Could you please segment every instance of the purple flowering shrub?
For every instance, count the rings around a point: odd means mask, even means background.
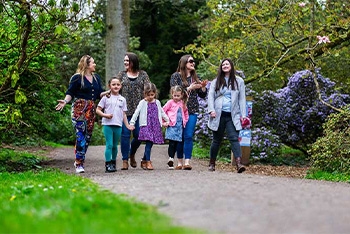
[[[311,144],[315,142],[317,138],[322,135],[322,125],[330,114],[334,112],[333,109],[325,105],[318,99],[318,95],[313,78],[313,74],[308,70],[304,70],[295,73],[289,79],[287,86],[275,92],[269,91],[264,91],[262,95],[256,97],[257,104],[254,113],[258,112],[258,117],[261,125],[273,130],[274,134],[279,136],[283,144],[302,151],[306,154]],[[329,79],[324,77],[317,71],[316,76],[320,87],[322,99],[328,103],[338,108],[344,106],[349,100],[349,95],[339,93],[334,89],[335,83]]]
[[[254,128],[252,129],[251,150],[251,159],[257,161],[271,162],[273,157],[277,157],[281,156],[281,147],[282,145],[280,140],[278,136],[272,133],[271,131],[264,127],[259,127],[261,128]]]

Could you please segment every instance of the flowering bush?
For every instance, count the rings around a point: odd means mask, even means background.
[[[254,160],[264,161],[267,162],[272,161],[271,158],[281,156],[281,147],[282,145],[280,140],[278,136],[272,133],[271,131],[264,127],[260,127],[262,128],[258,128],[252,129],[251,150],[251,158]]]
[[[269,91],[265,91],[262,95],[255,98],[256,102],[254,113],[260,114],[261,125],[271,129],[279,136],[283,143],[293,148],[301,150],[306,154],[309,147],[322,133],[322,125],[326,119],[334,110],[324,104],[318,99],[318,95],[313,78],[313,74],[308,70],[304,70],[295,73],[290,78],[286,87],[275,92]],[[349,95],[341,94],[334,90],[335,83],[324,77],[317,71],[316,74],[320,89],[322,99],[327,102],[338,108],[346,105],[349,101]]]

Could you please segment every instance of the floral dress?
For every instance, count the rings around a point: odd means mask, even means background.
[[[156,102],[152,102],[147,104],[147,125],[145,126],[141,126],[140,129],[138,140],[143,141],[150,141],[156,144],[163,144],[164,140],[161,127],[158,116],[158,108]]]

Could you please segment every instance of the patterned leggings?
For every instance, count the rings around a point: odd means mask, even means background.
[[[77,99],[72,106],[72,110],[71,114],[72,118],[72,123],[75,130],[76,137],[75,148],[75,157],[78,164],[84,163],[86,151],[90,142],[94,126],[95,118],[95,103],[91,100]]]

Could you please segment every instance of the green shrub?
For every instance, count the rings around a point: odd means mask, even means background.
[[[350,109],[349,105],[344,108],[339,113],[331,114],[328,118],[326,122],[323,126],[323,136],[317,139],[308,152],[311,156],[311,170],[319,170],[331,173],[336,172],[350,175]]]
[[[41,164],[42,160],[38,157],[32,154],[25,152],[16,151],[11,149],[6,149],[2,148],[1,150],[0,148],[0,172],[17,172],[28,171],[28,170],[41,168],[40,164]]]

